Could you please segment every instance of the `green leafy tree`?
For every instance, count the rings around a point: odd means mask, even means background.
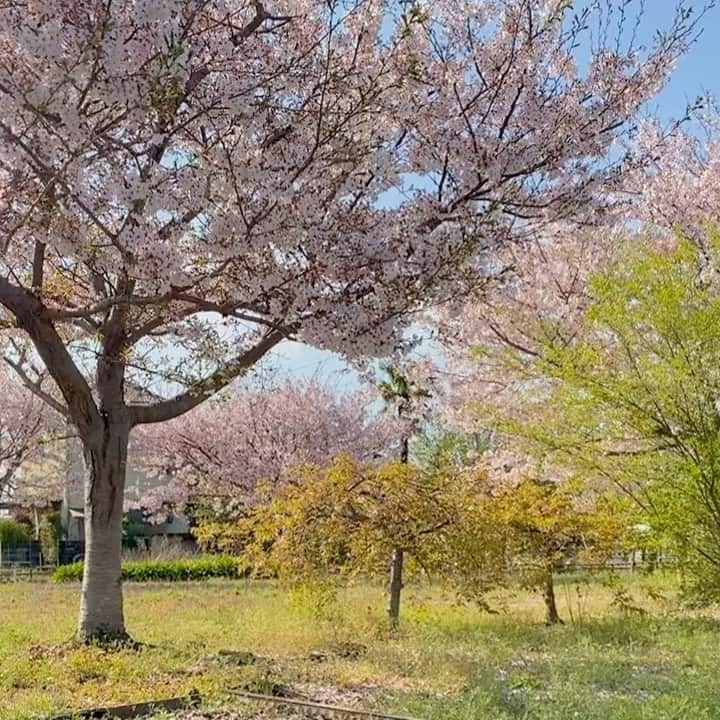
[[[502,424],[503,431],[522,437],[541,452],[599,482],[609,480],[635,500],[651,530],[657,547],[664,547],[685,564],[692,589],[705,595],[720,596],[720,296],[716,270],[720,265],[720,235],[711,231],[702,247],[680,237],[662,249],[640,241],[627,245],[618,261],[589,283],[589,303],[570,341],[558,341],[548,326],[547,339],[538,358],[524,365],[525,388],[534,387],[531,382],[542,380],[543,423],[513,418]]]
[[[490,446],[489,432],[467,432],[450,429],[439,423],[429,423],[415,434],[411,447],[411,455],[414,461],[427,472],[442,472],[452,468],[459,469],[471,467],[477,464],[478,460]]]
[[[547,625],[562,623],[556,600],[554,576],[566,563],[574,561],[601,561],[614,551],[620,549],[630,523],[629,507],[616,494],[596,494],[577,482],[548,482],[526,477],[520,482],[488,495],[484,499],[484,521],[493,528],[508,557],[507,569],[511,579],[518,578],[524,587],[541,591],[545,605]]]
[[[247,540],[245,557],[256,573],[318,588],[356,576],[384,577],[387,557],[393,548],[404,547],[408,574],[419,572],[443,581],[463,598],[485,605],[487,591],[519,581],[525,587],[541,590],[546,601],[548,622],[559,622],[552,575],[569,557],[599,558],[616,548],[626,525],[616,504],[582,491],[579,485],[544,483],[528,480],[500,487],[476,468],[460,472],[426,473],[413,464],[392,461],[378,468],[343,456],[326,469],[310,466],[298,468],[296,481],[285,483],[268,504],[256,506],[250,515],[233,527]]]

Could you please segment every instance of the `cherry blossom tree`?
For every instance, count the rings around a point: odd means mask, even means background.
[[[713,502],[712,430],[705,435],[708,419],[716,414],[713,379],[716,362],[702,358],[713,355],[712,314],[718,290],[718,228],[720,150],[717,108],[711,106],[697,124],[665,131],[656,123],[646,123],[637,137],[637,156],[647,155],[652,163],[625,177],[625,190],[632,200],[619,218],[632,224],[588,233],[585,254],[580,243],[539,241],[539,264],[529,251],[507,285],[483,303],[473,303],[444,326],[451,335],[452,392],[450,405],[456,421],[496,428],[496,450],[486,458],[492,478],[514,482],[529,477],[562,486],[573,475],[582,474],[594,488],[609,489],[631,498],[644,524],[653,529],[655,544],[670,541],[706,597],[717,591],[717,566],[714,511],[702,507]],[[619,399],[636,412],[635,425],[619,412],[625,411]],[[670,429],[638,432],[652,422]],[[550,282],[539,283],[543,273]]]
[[[662,240],[667,250],[674,249],[680,236],[686,237],[699,247],[706,268],[716,272],[715,256],[711,249],[714,228],[720,220],[720,108],[714,99],[709,98],[690,115],[687,123],[673,125],[668,131],[657,122],[649,120],[641,125],[634,144],[636,154],[644,158],[643,167],[627,175],[624,182],[626,192],[632,200],[627,214],[631,220],[639,221],[647,232],[651,233],[656,244]]]
[[[503,466],[525,474],[528,461],[518,448],[515,458],[512,439],[497,432],[498,425],[512,420],[533,418],[539,424],[550,410],[547,404],[553,383],[535,371],[535,365],[547,343],[561,344],[572,342],[588,301],[587,282],[593,271],[610,261],[616,248],[618,230],[609,226],[576,230],[561,226],[525,245],[521,255],[509,248],[503,255],[505,272],[501,281],[481,298],[475,299],[435,314],[436,326],[444,343],[445,365],[437,373],[447,381],[440,385],[443,389],[443,412],[451,426],[470,432],[494,429],[492,468],[503,474]]]
[[[59,474],[39,474],[33,471],[48,460],[56,447],[59,422],[40,400],[29,392],[11,373],[9,368],[0,370],[0,395],[2,402],[0,409],[0,500],[19,505],[45,505],[58,496]]]
[[[716,317],[719,311],[716,271],[708,274],[706,268],[717,268],[720,236],[707,225],[703,245],[683,236],[676,238],[674,249],[652,237],[628,241],[619,259],[594,277],[590,285],[591,302],[571,343],[547,343],[533,370],[549,390],[544,404],[548,411],[540,424],[530,415],[524,419],[507,418],[504,425],[530,448],[546,454],[568,472],[590,479],[596,486],[601,480],[632,500],[641,523],[652,530],[654,547],[670,548],[674,557],[681,560],[689,582],[686,588],[706,599],[718,595],[720,558],[717,551],[719,519],[718,506],[718,338]]]
[[[87,471],[85,492],[86,552],[78,635],[82,640],[125,639],[120,570],[122,502],[130,429],[170,420],[190,411],[249,368],[286,337],[356,356],[395,349],[413,310],[453,296],[483,281],[494,265],[487,258],[499,245],[522,238],[544,224],[594,206],[617,176],[612,144],[630,127],[640,105],[657,91],[694,32],[686,7],[651,48],[641,48],[621,24],[615,33],[598,3],[575,15],[566,0],[441,0],[433,4],[364,0],[77,0],[7,0],[0,9],[0,230],[1,244],[0,301],[8,322],[29,340],[58,387],[61,400],[38,387],[37,394],[71,419],[83,444]],[[596,17],[601,21],[590,59],[580,67],[572,53]]]
[[[361,462],[391,456],[397,441],[396,425],[372,406],[378,399],[366,389],[342,395],[316,380],[286,382],[266,387],[242,387],[230,398],[207,402],[181,418],[158,425],[147,426],[134,437],[131,453],[136,465],[152,476],[166,479],[138,501],[138,507],[151,512],[181,508],[191,499],[201,499],[230,515],[273,494],[291,468],[308,464],[325,466],[343,453]]]

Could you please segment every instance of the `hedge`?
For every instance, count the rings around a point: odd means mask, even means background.
[[[165,581],[170,582],[203,580],[214,577],[237,579],[248,576],[248,569],[245,563],[237,558],[226,556],[211,556],[205,557],[171,560],[128,561],[122,564],[122,580],[133,582]],[[79,562],[58,567],[53,574],[52,581],[60,583],[82,580],[83,563]]]

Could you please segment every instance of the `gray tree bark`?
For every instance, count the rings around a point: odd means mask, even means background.
[[[77,636],[81,642],[98,642],[102,643],[123,642],[128,640],[124,619],[121,577],[121,559],[123,502],[126,472],[129,427],[126,422],[110,421],[94,441],[85,445],[84,454],[86,468],[85,489],[85,553],[82,591]]]

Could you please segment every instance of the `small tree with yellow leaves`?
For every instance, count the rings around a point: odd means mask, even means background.
[[[631,523],[628,503],[615,494],[594,493],[576,482],[549,482],[526,477],[517,483],[486,495],[480,501],[482,507],[480,514],[486,523],[493,527],[507,555],[507,570],[510,576],[519,576],[522,586],[542,591],[546,609],[546,623],[551,624],[563,623],[557,607],[554,582],[554,573],[568,563],[576,560],[602,562],[615,551],[623,548],[623,542]]]
[[[338,458],[329,468],[306,466],[299,468],[268,504],[258,506],[242,521],[252,540],[245,550],[256,571],[275,574],[281,578],[299,581],[346,577],[360,574],[383,578],[387,572],[387,560],[394,548],[401,548],[409,561],[409,569],[429,573],[440,569],[445,562],[444,554],[448,536],[458,524],[461,515],[459,479],[451,476],[425,474],[412,464],[394,461],[378,467],[361,463],[346,456]]]

